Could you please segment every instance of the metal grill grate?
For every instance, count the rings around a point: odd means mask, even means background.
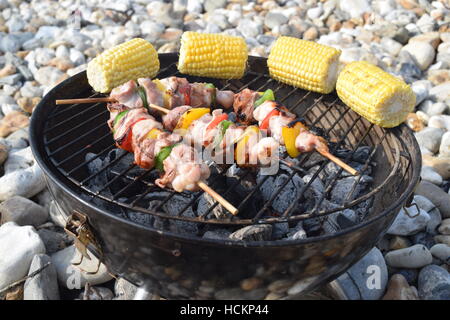
[[[409,154],[400,151],[400,147],[403,142],[390,130],[385,130],[371,124],[348,108],[334,95],[321,95],[280,84],[269,77],[266,70],[256,72],[259,68],[248,66],[250,70],[243,79],[237,80],[221,81],[214,79],[185,76],[178,73],[175,63],[171,63],[161,70],[157,77],[182,76],[191,81],[214,83],[218,88],[232,90],[238,92],[246,88],[261,91],[271,88],[275,93],[278,101],[286,105],[290,111],[305,119],[308,125],[321,127],[334,141],[330,149],[331,153],[343,147],[349,150],[344,161],[350,160],[359,146],[368,145],[373,147],[372,151],[362,167],[363,175],[375,157],[386,160],[386,164],[381,167],[369,192],[355,199],[353,195],[362,175],[359,176],[345,198],[343,205],[329,210],[320,210],[321,205],[336,183],[345,173],[340,169],[327,179],[324,191],[312,210],[301,212],[297,211],[297,204],[312,184],[324,170],[329,161],[323,158],[313,161],[314,152],[302,155],[299,159],[299,166],[305,170],[319,164],[319,168],[313,175],[309,182],[302,187],[297,197],[280,216],[268,216],[272,202],[300,169],[292,170],[288,178],[273,194],[253,217],[235,217],[230,214],[226,219],[207,218],[209,214],[219,203],[214,203],[201,215],[193,217],[184,215],[186,211],[197,203],[203,192],[198,192],[180,211],[173,215],[168,215],[160,209],[178,192],[166,190],[169,194],[159,205],[151,210],[139,205],[146,196],[157,188],[151,176],[152,170],[137,169],[136,165],[132,163],[124,170],[116,170],[112,167],[126,157],[124,153],[93,174],[88,174],[86,168],[89,163],[108,154],[115,147],[106,121],[109,115],[104,103],[77,105],[54,106],[45,123],[44,136],[45,149],[54,166],[80,190],[93,198],[97,198],[120,207],[164,218],[200,223],[232,225],[248,225],[258,223],[274,223],[297,220],[303,220],[326,215],[349,208],[369,199],[375,199],[382,189],[393,188],[391,181],[393,177],[402,174],[401,182],[410,173],[411,158]],[[94,179],[104,172],[109,172],[114,177],[98,190],[92,190],[89,186]],[[247,193],[237,208],[241,211],[270,176],[266,176]],[[221,194],[225,199],[231,192],[250,172],[240,177]],[[110,186],[121,180],[129,181],[126,185],[112,195],[108,191]],[[120,198],[135,187],[140,190],[134,199],[125,202]],[[79,97],[95,97],[99,95],[88,91],[79,91]],[[97,155],[86,161],[85,156],[87,152],[93,152]],[[217,181],[209,181],[213,189]],[[253,63],[261,64],[263,60],[257,60]],[[394,184],[400,188],[402,183]]]

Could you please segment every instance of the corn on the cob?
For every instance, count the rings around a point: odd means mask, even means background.
[[[339,98],[353,110],[371,122],[383,127],[394,127],[405,121],[409,113],[413,111],[415,104],[416,97],[411,88],[402,80],[365,61],[358,61],[347,64],[339,75],[336,86],[336,90]]]
[[[188,31],[183,34],[181,39],[180,58],[179,56],[178,67],[179,71],[185,74],[215,78],[229,79],[240,78],[244,75],[248,56],[247,44],[243,38],[225,35],[199,33]]]
[[[337,49],[310,41],[303,40],[291,37],[283,36],[278,38],[272,48],[267,61],[270,74],[272,78],[279,81],[293,86],[312,91],[323,93],[329,93],[334,90],[338,72],[338,61],[341,51]]]
[[[111,91],[114,88],[130,80],[142,77],[152,77],[156,76],[160,66],[157,53],[152,44],[145,40],[140,38],[136,38],[109,49],[98,56],[88,63],[87,70],[87,76],[89,83],[96,91],[104,93]]]

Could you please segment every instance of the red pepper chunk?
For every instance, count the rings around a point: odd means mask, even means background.
[[[189,105],[191,104],[190,93],[191,89],[190,85],[186,85],[188,86],[183,86],[179,88],[179,92],[184,95],[184,103],[185,105]]]
[[[269,124],[270,120],[273,116],[277,116],[281,114],[280,110],[276,108],[273,109],[273,110],[268,113],[268,114],[261,123],[260,128],[260,129],[265,130],[266,130],[269,128]]]
[[[228,114],[221,114],[221,115],[212,120],[210,124],[208,125],[206,129],[207,131],[212,129],[218,126],[220,122],[228,119]]]
[[[129,152],[133,152],[132,143],[132,129],[134,125],[138,122],[142,120],[146,120],[148,118],[139,118],[139,119],[132,123],[129,127],[125,135],[122,139],[118,140],[116,140],[116,144],[121,148]]]

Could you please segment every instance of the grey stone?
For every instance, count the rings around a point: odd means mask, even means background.
[[[428,248],[429,249],[433,246],[435,245],[435,241],[433,235],[426,232],[420,232],[410,237],[411,241],[415,244],[421,244]]]
[[[261,224],[257,225],[253,225],[244,227],[232,233],[229,238],[233,240],[256,241],[263,241],[270,240],[272,233],[272,225],[266,224]]]
[[[395,250],[389,252],[385,255],[386,263],[390,266],[398,268],[420,268],[432,263],[432,256],[428,249],[424,245],[418,244],[407,248]]]
[[[431,254],[435,257],[439,259],[441,262],[445,263],[449,263],[450,261],[450,246],[446,245],[448,244],[439,243],[437,244],[436,244],[432,247],[430,249]]]
[[[3,288],[27,275],[33,258],[37,254],[45,253],[45,247],[34,228],[30,226],[26,226],[22,227],[13,222],[9,222],[0,226],[0,288]]]
[[[440,146],[439,151],[439,155],[445,157],[450,157],[450,132],[446,132],[442,137]]]
[[[10,198],[3,202],[0,206],[1,224],[12,221],[22,226],[25,225],[32,225],[37,227],[47,221],[48,216],[48,212],[41,206],[26,198],[19,196],[15,196]]]
[[[136,294],[138,287],[133,284],[130,282],[122,278],[119,278],[115,283],[114,292],[115,290],[115,296],[114,300],[132,300]]]
[[[114,296],[113,292],[108,288],[104,287],[91,286],[87,283],[83,292],[81,292],[79,296],[80,300],[112,300]]]
[[[445,100],[450,98],[450,82],[447,82],[443,83],[430,89],[429,94],[432,97],[440,101],[445,101]]]
[[[27,279],[24,285],[24,300],[58,300],[60,299],[56,270],[51,261],[50,257],[44,254],[38,254],[33,257],[28,274],[30,274],[50,263],[47,267],[34,276]]]
[[[231,233],[231,232],[225,229],[218,229],[216,230],[211,230],[204,233],[203,238],[211,239],[215,239],[220,240],[228,239]]]
[[[258,35],[262,33],[262,24],[258,23],[247,18],[243,18],[245,19],[241,19],[237,27],[237,30],[241,32],[245,37],[254,38]]]
[[[381,298],[386,288],[388,280],[388,275],[387,268],[382,253],[376,248],[374,248],[336,280],[342,290],[348,299],[355,300],[377,300]],[[379,277],[374,277],[375,272],[379,272]],[[379,283],[375,283],[372,281],[379,281]]]
[[[0,39],[0,51],[11,52],[18,52],[21,46],[21,42],[18,36],[10,34],[7,34],[6,36]]]
[[[442,268],[436,265],[430,265],[425,267],[420,271],[418,281],[418,289],[419,297],[424,300],[450,300],[450,276],[449,272]]]
[[[60,70],[54,67],[50,66],[44,66],[46,67],[42,67],[34,74],[36,81],[37,81],[41,84],[47,86],[51,86],[55,84],[62,76],[64,74]]]
[[[46,253],[48,254],[52,254],[66,247],[67,236],[63,233],[58,232],[49,230],[47,229],[39,229],[38,233],[46,248]]]
[[[430,219],[427,224],[426,231],[431,234],[435,235],[437,233],[436,230],[437,226],[441,223],[442,219],[441,215],[438,208],[428,199],[420,195],[415,195],[414,198],[415,203],[419,206],[419,208],[427,212],[430,217]]]
[[[427,128],[415,133],[415,136],[420,146],[422,146],[434,153],[438,152],[440,145],[442,137],[445,132],[444,130],[436,128],[427,127]]]
[[[70,246],[51,255],[51,259],[57,271],[59,283],[63,286],[69,289],[80,289],[88,282],[92,285],[96,285],[104,283],[112,279],[112,277],[108,272],[105,266],[102,263],[98,269],[99,261],[89,250],[87,252],[91,259],[83,258],[82,263],[78,266],[71,265],[74,263],[78,263],[81,259],[81,255],[74,246]],[[91,274],[96,271],[98,271],[94,274]]]
[[[23,76],[19,73],[18,73],[3,77],[0,78],[0,84],[3,85],[14,85],[18,83],[22,77]]]
[[[210,12],[211,12],[217,9],[225,7],[225,6],[227,2],[226,0],[205,0],[203,6],[204,4],[205,11]]]
[[[421,181],[415,191],[415,194],[421,195],[425,197],[431,201],[439,210],[443,218],[450,218],[450,195],[437,186],[429,182],[425,181]]]
[[[406,211],[402,208],[397,215],[394,221],[390,227],[387,232],[389,234],[406,236],[411,235],[425,229],[430,218],[427,212],[421,209],[417,210],[416,206],[412,206],[407,208],[406,207]]]
[[[288,22],[288,17],[280,13],[272,12],[268,12],[266,16],[265,15],[264,23],[267,28],[272,29],[276,27],[278,27]]]

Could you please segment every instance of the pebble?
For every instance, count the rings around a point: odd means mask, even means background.
[[[44,254],[36,254],[33,258],[28,274],[30,274],[37,270],[42,268],[49,263],[51,264],[34,276],[27,279],[24,285],[24,300],[59,300],[60,298],[59,290],[57,280],[57,276],[55,267],[53,265],[49,256]]]
[[[385,256],[386,262],[389,266],[399,268],[420,268],[432,263],[432,256],[429,250],[423,245],[419,244],[407,248],[401,249],[388,252]]]
[[[19,226],[13,222],[8,222],[0,226],[0,243],[2,244],[0,247],[0,270],[0,288],[3,288],[27,275],[33,258],[37,254],[41,254],[45,253],[45,247],[34,228],[30,226]]]
[[[320,5],[317,7],[311,8],[307,10],[307,15],[309,19],[313,20],[319,18],[323,12],[323,9],[321,5]]]
[[[34,85],[32,81],[26,81],[22,87],[20,89],[20,93],[22,97],[31,98],[38,97],[42,97],[43,91],[41,87]]]
[[[439,101],[445,101],[445,100],[450,98],[450,82],[448,82],[436,86],[431,89],[430,89],[429,93],[430,97],[432,97],[438,100]]]
[[[407,208],[406,207],[406,211],[402,208],[399,212],[394,221],[390,227],[387,232],[388,234],[406,236],[411,235],[418,232],[426,227],[430,217],[426,211],[419,209],[419,212],[415,206],[412,206]]]
[[[46,229],[39,229],[38,233],[46,248],[46,253],[48,254],[52,254],[56,252],[57,251],[64,249],[66,246],[66,242],[68,238],[66,234]]]
[[[440,243],[442,243],[450,246],[450,235],[438,235],[434,237],[435,242]]]
[[[225,0],[205,0],[203,4],[206,12],[211,12],[217,9],[224,8],[227,3],[227,1]]]
[[[280,13],[272,12],[268,12],[264,20],[264,24],[267,28],[272,29],[276,27],[278,27],[288,22],[288,18],[284,15]]]
[[[0,143],[0,166],[2,165],[7,158],[8,157],[9,147],[5,144]]]
[[[414,287],[409,285],[405,277],[400,274],[394,274],[389,281],[387,290],[385,294],[381,300],[419,300],[417,289]]]
[[[21,226],[30,225],[37,227],[47,221],[48,216],[48,212],[41,206],[26,198],[19,196],[13,196],[0,204],[1,224],[12,221]]]
[[[425,181],[421,181],[415,191],[415,194],[421,195],[429,199],[432,203],[436,205],[440,212],[443,218],[450,218],[450,195],[437,186],[429,182]]]
[[[56,269],[58,277],[59,283],[63,286],[69,289],[80,289],[88,282],[92,285],[96,285],[104,283],[112,279],[105,266],[106,265],[101,264],[99,269],[94,275],[86,272],[94,272],[97,270],[98,260],[93,254],[88,251],[91,260],[84,257],[81,264],[77,266],[73,266],[72,263],[78,263],[81,259],[81,255],[74,246],[70,246],[51,255],[51,259]]]
[[[438,232],[441,234],[446,235],[450,235],[450,218],[448,218],[443,220],[442,221],[440,227],[439,225]]]
[[[254,38],[258,35],[262,33],[262,24],[259,24],[247,18],[240,20],[240,21],[237,27],[237,30],[241,32],[244,37],[250,38]]]
[[[383,37],[380,43],[384,50],[385,49],[390,55],[394,56],[398,55],[398,54],[402,48],[403,47],[401,43],[398,42],[391,38],[387,37]]]
[[[38,69],[36,73],[34,74],[36,81],[37,81],[41,84],[47,86],[52,86],[62,79],[64,73],[57,68],[55,67],[50,66],[46,66]]]
[[[115,283],[114,289],[115,293],[115,297],[114,300],[132,300],[136,294],[138,287],[133,284],[130,282],[122,278],[119,278]]]
[[[396,250],[406,248],[410,246],[411,246],[411,244],[409,240],[407,238],[399,236],[394,236],[390,241],[389,246],[389,250]]]
[[[101,287],[91,286],[87,283],[83,292],[80,293],[79,298],[81,300],[112,300],[114,296],[113,292],[108,288],[104,287]]]
[[[434,59],[436,54],[434,48],[429,43],[423,42],[417,42],[406,45],[402,49],[410,54],[413,58],[416,64],[421,70],[425,70],[429,66],[430,66]]]
[[[418,281],[418,289],[419,297],[424,300],[450,300],[450,275],[448,271],[436,265],[430,265],[425,267],[420,271]]]
[[[445,131],[441,129],[429,127],[428,127],[423,130],[414,134],[420,146],[423,146],[429,150],[434,153],[438,152],[443,134],[445,133]]]
[[[439,186],[440,185],[443,183],[443,179],[432,167],[426,166],[422,166],[421,173],[421,177],[422,179],[430,182],[435,184]]]
[[[388,276],[387,267],[381,251],[376,248],[374,248],[343,274],[337,278],[336,282],[349,300],[377,300],[381,298],[386,288],[388,280]]]
[[[427,212],[430,217],[430,219],[427,224],[426,228],[426,232],[430,234],[436,234],[436,229],[440,224],[442,220],[442,218],[438,208],[428,199],[420,195],[415,195],[414,197],[414,201],[418,206],[421,209]]]
[[[450,157],[450,132],[446,132],[442,137],[442,138],[439,150],[439,155],[445,157]]]
[[[436,244],[430,248],[430,251],[432,255],[440,260],[445,263],[449,263],[450,261],[450,246],[446,244],[441,243],[437,243],[439,244]]]
[[[357,18],[361,17],[363,13],[367,12],[371,12],[372,10],[367,0],[350,0],[346,1],[341,1],[339,2],[339,6],[342,11],[346,13],[352,18]]]

